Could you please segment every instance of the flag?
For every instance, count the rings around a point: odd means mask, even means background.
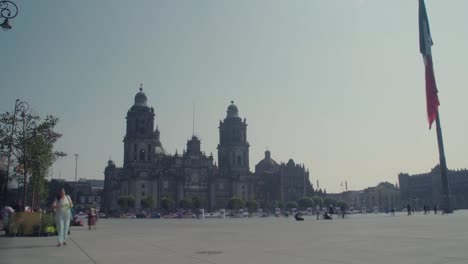
[[[435,79],[433,65],[431,50],[433,43],[430,31],[428,18],[425,6],[424,0],[419,0],[419,33],[420,51],[423,57],[425,68],[426,92],[427,116],[428,114],[429,129],[436,118],[438,111],[438,106],[440,105],[438,97],[438,92]]]

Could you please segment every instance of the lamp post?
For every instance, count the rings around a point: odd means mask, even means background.
[[[26,137],[27,139],[26,132],[26,115],[24,110],[21,114],[23,126],[23,152],[23,200],[23,204],[22,209],[25,210],[26,210],[27,200],[27,169],[26,156],[27,158],[26,149]]]
[[[77,167],[78,159],[79,155],[78,154],[74,154],[75,158],[75,174],[74,191],[74,203],[77,204],[76,196],[77,192],[76,193],[77,181]]]
[[[4,198],[6,202],[8,199],[8,186],[10,171],[11,162],[11,158],[13,150],[14,136],[16,125],[17,118],[17,114],[20,112],[24,113],[28,111],[29,109],[29,105],[25,102],[21,101],[17,99],[16,98],[14,111],[12,116],[10,137],[8,141],[8,145],[7,164],[5,180],[4,191]]]
[[[11,29],[12,27],[9,22],[9,19],[15,18],[17,16],[18,12],[18,8],[16,4],[10,1],[0,1],[0,18],[4,18],[4,20],[0,25],[1,28],[6,31]]]

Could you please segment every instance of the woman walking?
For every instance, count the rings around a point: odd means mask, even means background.
[[[68,233],[70,227],[71,209],[73,205],[71,198],[66,194],[63,187],[59,189],[59,193],[53,204],[53,208],[55,209],[55,217],[56,225],[58,233],[58,241],[59,241],[57,246],[60,247],[66,245],[66,241]]]
[[[88,226],[90,231],[91,229],[91,228],[93,225],[95,230],[96,228],[96,224],[98,216],[97,211],[95,207],[95,204],[91,204],[88,210]]]

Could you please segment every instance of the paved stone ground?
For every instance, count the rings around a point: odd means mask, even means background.
[[[0,238],[0,263],[16,264],[31,263],[80,263],[139,263],[192,264],[213,263],[237,264],[242,263],[271,264],[328,263],[375,264],[398,263],[410,264],[417,263],[435,263],[468,264],[468,211],[459,211],[452,215],[425,215],[420,214],[410,217],[402,215],[392,217],[388,215],[353,215],[348,218],[329,221],[308,218],[303,222],[296,222],[291,218],[225,219],[208,219],[204,220],[180,219],[167,220],[161,219],[102,219],[98,224],[98,230],[90,231],[82,227],[74,227],[68,245],[62,248],[55,247],[57,238]]]

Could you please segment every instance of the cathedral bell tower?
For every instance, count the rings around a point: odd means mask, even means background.
[[[158,144],[159,140],[159,131],[153,131],[155,114],[153,108],[147,106],[147,98],[141,86],[139,92],[135,95],[134,104],[127,113],[126,120],[126,134],[123,141],[124,143],[124,167],[136,163],[149,163],[154,159],[155,153],[155,148]]]
[[[249,144],[247,140],[247,131],[246,133],[247,126],[246,119],[242,120],[239,116],[237,107],[232,100],[230,105],[228,106],[226,118],[220,122],[219,126],[220,142],[218,146],[218,157],[219,169],[223,172],[231,175],[241,173],[249,173]]]

